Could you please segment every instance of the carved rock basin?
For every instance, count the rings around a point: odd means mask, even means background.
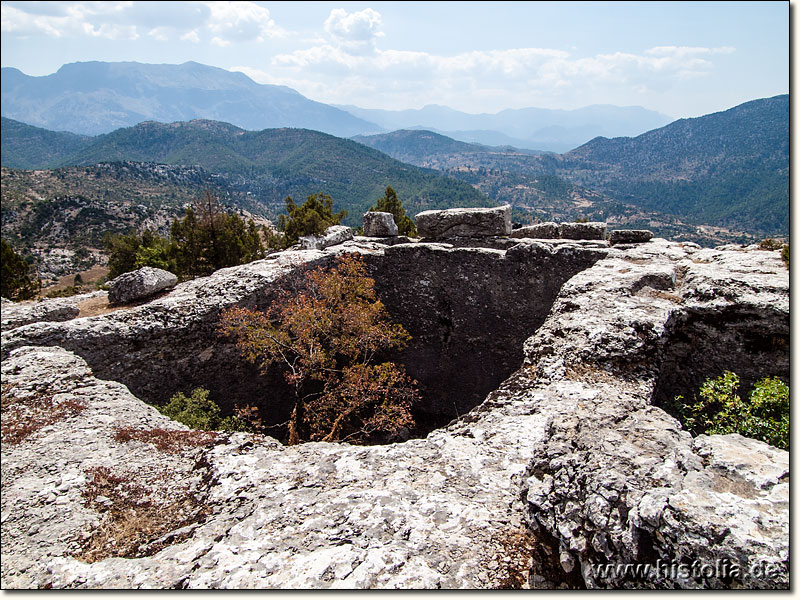
[[[61,323],[35,323],[3,331],[3,386],[14,401],[46,394],[56,406],[78,406],[16,444],[2,444],[2,582],[4,587],[173,588],[462,588],[583,586],[592,587],[788,587],[788,453],[737,435],[692,437],[657,404],[724,368],[742,372],[744,380],[775,374],[788,379],[789,275],[776,252],[711,250],[657,240],[637,248],[617,249],[589,242],[523,242],[504,251],[440,244],[384,246],[353,241],[322,251],[289,252],[183,284],[148,305]],[[219,309],[230,305],[263,306],[287,275],[304,266],[326,264],[341,252],[362,252],[391,313],[421,341],[405,357],[424,377],[431,415],[454,422],[401,444],[368,447],[315,443],[286,448],[267,436],[221,434],[211,443],[168,454],[145,440],[119,441],[119,430],[187,430],[138,398],[163,401],[180,384],[197,384],[238,397],[265,396],[264,385],[213,332]],[[91,563],[74,557],[108,520],[100,504],[87,502],[86,491],[98,466],[141,483],[151,504],[168,508],[191,496],[204,510],[202,517],[145,542],[138,558],[107,558]],[[606,569],[605,564],[713,563],[725,560],[743,572],[738,580],[720,572],[658,573],[648,579]],[[435,376],[425,380],[431,345],[443,357],[437,367],[451,383],[437,387]],[[448,412],[445,406],[472,387],[491,386],[483,393]],[[281,418],[286,399],[277,391],[265,403]],[[471,383],[442,400],[462,371]]]

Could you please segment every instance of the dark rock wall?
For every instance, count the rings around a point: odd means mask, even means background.
[[[534,242],[519,245],[506,251],[469,248],[453,248],[432,244],[395,246],[387,249],[384,256],[369,257],[372,273],[380,296],[394,320],[402,323],[413,337],[411,344],[397,358],[420,384],[425,401],[419,412],[442,424],[472,409],[523,363],[523,343],[544,321],[562,285],[575,274],[587,268],[604,255],[602,250],[572,246],[553,246]]]

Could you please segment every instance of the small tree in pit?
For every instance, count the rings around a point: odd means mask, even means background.
[[[296,293],[284,292],[265,313],[239,308],[223,310],[219,330],[232,337],[245,358],[265,371],[272,365],[280,365],[287,381],[294,389],[295,405],[290,416],[288,443],[295,444],[304,441],[349,441],[355,443],[372,443],[397,440],[403,430],[414,425],[410,409],[418,395],[413,382],[397,364],[376,360],[380,352],[404,346],[411,337],[400,325],[391,323],[384,305],[376,297],[373,280],[366,276],[366,269],[360,257],[346,255],[330,270],[319,268],[310,272]]]

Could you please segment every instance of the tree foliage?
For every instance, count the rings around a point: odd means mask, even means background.
[[[299,290],[282,293],[265,312],[234,308],[223,311],[219,327],[222,333],[232,337],[243,356],[265,372],[277,364],[294,391],[295,403],[289,422],[289,445],[305,441],[348,441],[361,444],[397,440],[404,430],[414,425],[410,409],[418,395],[413,383],[398,364],[378,360],[383,352],[405,346],[411,337],[400,324],[392,324],[384,306],[376,296],[373,279],[367,277],[365,264],[358,256],[341,257],[335,266],[327,270],[319,268],[308,273]]]
[[[121,235],[106,236],[106,247],[109,253],[109,279],[122,273],[146,266],[161,268],[172,272],[184,279],[209,274],[218,269],[245,263],[265,257],[265,251],[258,229],[252,220],[245,221],[236,213],[228,213],[212,193],[206,192],[197,199],[194,205],[186,208],[183,219],[175,218],[171,226],[169,240],[147,230],[140,235],[134,232]]]
[[[774,446],[788,450],[789,446],[789,417],[790,399],[788,386],[779,379],[770,377],[759,380],[755,385],[747,401],[743,400],[739,393],[740,380],[738,376],[731,372],[725,372],[721,377],[704,381],[699,392],[699,398],[695,397],[691,403],[687,403],[681,395],[675,399],[683,425],[693,433],[723,434],[736,433],[766,442]]]
[[[2,239],[0,243],[0,253],[2,268],[2,276],[0,280],[1,292],[2,297],[11,300],[24,300],[32,298],[37,294],[41,287],[40,281],[32,274],[30,265],[16,252],[6,240]]]
[[[330,226],[339,224],[348,212],[343,211],[333,214],[333,201],[330,195],[322,194],[314,194],[307,197],[306,201],[299,207],[290,196],[285,199],[286,215],[281,215],[278,222],[278,228],[283,231],[286,247],[296,243],[300,237],[308,235],[320,235]]]
[[[220,408],[214,401],[209,398],[209,390],[202,388],[195,388],[189,397],[181,392],[174,395],[165,406],[160,408],[161,413],[193,429],[203,430],[230,431],[249,431],[250,427],[247,422],[236,416],[222,417]]]
[[[369,209],[373,212],[387,212],[393,214],[393,219],[398,228],[399,234],[411,237],[417,237],[417,230],[414,222],[406,213],[395,191],[391,186],[387,186],[384,196],[377,201],[376,205]]]

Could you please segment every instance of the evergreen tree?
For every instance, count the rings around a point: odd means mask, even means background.
[[[3,238],[0,242],[0,254],[2,266],[2,276],[0,280],[0,293],[3,298],[17,301],[33,298],[41,288],[41,282],[32,275],[30,266]]]
[[[291,197],[285,198],[287,216],[281,215],[278,228],[283,230],[287,246],[296,243],[301,236],[312,235],[320,235],[330,226],[339,224],[346,215],[346,210],[333,214],[333,202],[331,196],[323,194],[314,194],[309,196],[304,204],[298,207]]]
[[[417,233],[416,227],[412,219],[406,214],[401,201],[399,200],[395,191],[391,186],[387,186],[384,196],[377,201],[376,205],[369,209],[373,212],[387,212],[392,214],[395,223],[398,227],[398,231],[401,235],[405,235],[411,237],[416,237]]]

